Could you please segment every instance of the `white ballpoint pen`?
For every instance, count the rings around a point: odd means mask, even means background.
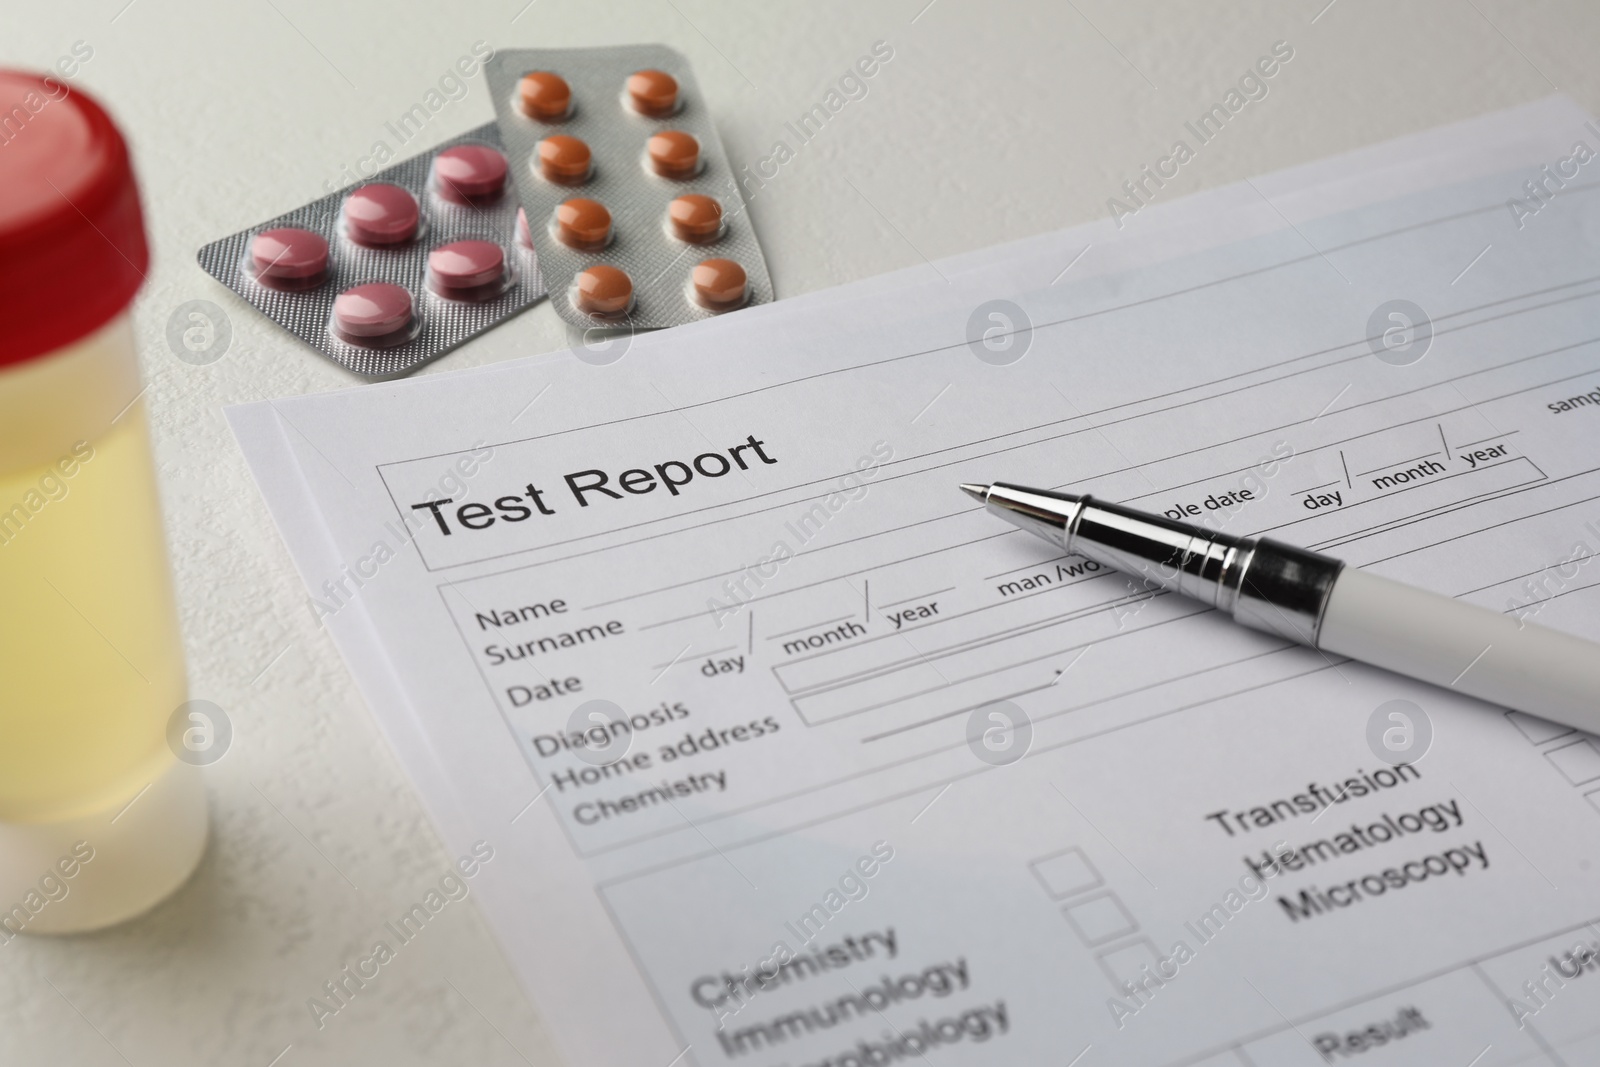
[[[1362,571],[1336,559],[1267,538],[1241,538],[1075,494],[997,483],[988,486],[963,482],[961,488],[995,514],[1063,549],[1146,581],[1150,587],[1181,593],[1213,606],[1246,626],[1589,732],[1600,733],[1600,644]]]

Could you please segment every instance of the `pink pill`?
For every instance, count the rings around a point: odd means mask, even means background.
[[[339,294],[335,299],[333,307],[334,325],[337,331],[355,338],[376,338],[396,333],[408,327],[412,318],[413,304],[411,294],[403,287],[391,283],[375,282],[352,287]]]
[[[420,214],[418,204],[410,192],[398,186],[384,183],[372,183],[358,188],[346,198],[343,213],[349,237],[361,244],[386,245],[404,242],[412,238],[418,230]]]
[[[329,262],[329,247],[325,239],[315,232],[293,227],[282,227],[263,231],[252,239],[250,248],[253,265],[261,276],[274,279],[309,279],[325,273]]]
[[[438,286],[448,289],[463,289],[488,285],[501,279],[504,273],[504,252],[498,244],[482,240],[461,240],[439,247],[428,254],[428,265],[431,276]]]
[[[445,198],[461,202],[491,198],[499,195],[505,186],[508,169],[506,157],[494,148],[478,145],[460,145],[445,150],[436,157],[433,166],[436,188]]]

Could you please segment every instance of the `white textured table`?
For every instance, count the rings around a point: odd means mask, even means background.
[[[0,945],[0,1064],[161,1065],[555,1064],[557,1055],[475,909],[451,909],[320,1031],[306,1003],[450,862],[307,601],[219,411],[227,403],[347,386],[352,380],[281,333],[201,273],[193,258],[199,245],[316,197],[368,154],[479,39],[498,47],[666,41],[691,56],[734,162],[756,166],[804,113],[879,39],[893,46],[894,59],[761,189],[750,206],[782,296],[1101,216],[1123,182],[1157,159],[1278,40],[1295,52],[1268,87],[1158,193],[1162,199],[1561,90],[1600,111],[1600,6],[1589,0],[1265,0],[1227,5],[1091,0],[1013,4],[910,0],[887,3],[710,3],[705,0],[477,0],[473,3],[123,0],[51,5],[8,2],[0,64],[46,68],[81,39],[94,50],[75,81],[107,101],[133,143],[156,260],[136,311],[194,694],[225,707],[236,729],[232,750],[208,771],[215,832],[209,853],[191,883],[147,917],[98,935]],[[434,373],[565,347],[566,330],[542,305],[431,366]],[[188,299],[213,300],[231,316],[232,344],[221,361],[196,367],[175,359],[164,338],[169,314]],[[489,120],[492,109],[477,78],[400,155]]]

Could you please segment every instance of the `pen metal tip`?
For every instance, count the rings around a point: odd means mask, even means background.
[[[974,499],[982,503],[986,504],[990,487],[986,485],[982,485],[975,483],[960,483],[961,490]]]

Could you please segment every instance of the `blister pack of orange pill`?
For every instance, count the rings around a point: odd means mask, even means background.
[[[500,50],[484,69],[503,142],[552,304],[564,320],[579,327],[659,328],[681,324],[772,299],[771,281],[730,165],[686,58],[664,45],[640,45],[585,49]]]

